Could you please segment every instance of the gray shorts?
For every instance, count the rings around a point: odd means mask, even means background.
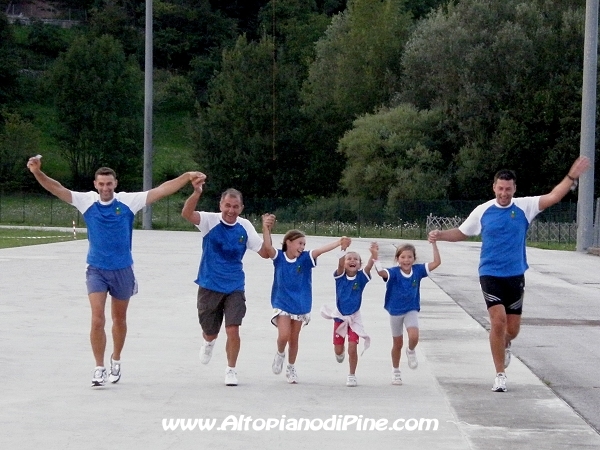
[[[399,337],[403,336],[403,326],[407,328],[419,328],[418,319],[418,312],[415,310],[413,310],[401,315],[390,315],[390,323],[393,337]]]
[[[198,319],[204,333],[209,336],[218,334],[225,318],[225,326],[236,325],[241,325],[246,312],[246,301],[244,291],[235,291],[229,294],[226,294],[199,287],[197,297]]]
[[[111,270],[100,269],[96,267],[88,266],[86,272],[86,282],[88,294],[103,292],[108,292],[113,298],[121,300],[129,300],[131,296],[137,294],[138,290],[137,282],[134,275],[132,266],[123,269]]]

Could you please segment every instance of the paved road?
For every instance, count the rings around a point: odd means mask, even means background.
[[[553,390],[570,405],[598,431],[600,431],[600,311],[600,257],[581,253],[527,248],[529,268],[526,274],[526,290],[521,332],[513,344],[513,353]],[[479,288],[477,272],[480,243],[444,243],[439,244],[445,262],[434,274],[435,283],[482,325],[489,330],[489,320]],[[461,262],[453,265],[453,260]]]
[[[486,331],[435,283],[480,299],[475,273],[476,245],[440,243],[443,265],[422,283],[421,340],[418,347],[419,369],[410,371],[402,360],[403,386],[390,385],[390,321],[382,306],[385,284],[377,278],[367,285],[362,309],[365,325],[372,339],[371,347],[359,358],[357,388],[346,388],[347,364],[336,364],[331,345],[332,323],[318,316],[319,306],[333,303],[334,285],[331,275],[337,263],[332,252],[321,256],[313,276],[313,321],[301,332],[298,362],[299,385],[287,385],[284,376],[270,373],[277,331],[269,322],[272,264],[249,252],[246,257],[248,312],[242,328],[242,348],[238,364],[239,387],[224,387],[225,354],[223,337],[218,339],[209,365],[199,364],[200,331],[196,315],[194,282],[200,251],[198,232],[134,231],[133,248],[140,291],[128,309],[129,336],[122,356],[123,374],[120,383],[95,390],[89,387],[93,360],[89,346],[89,306],[85,294],[84,271],[87,242],[83,240],[0,250],[0,366],[3,370],[3,386],[0,401],[0,449],[70,448],[74,449],[141,448],[152,450],[214,448],[314,449],[333,445],[346,448],[483,450],[496,449],[527,450],[600,449],[600,435],[517,358],[508,369],[508,393],[491,393],[493,375]],[[598,274],[596,262],[581,255],[552,253],[533,264],[549,261],[548,271],[559,261],[572,259],[571,284],[555,276],[539,277],[534,269],[528,276],[527,318],[587,320],[599,295],[580,278],[585,271]],[[330,420],[389,421],[380,431],[341,427],[333,431],[276,429],[262,432],[267,419],[293,427],[294,421],[307,420],[316,427]],[[162,420],[179,418],[239,421],[239,430],[164,430]],[[391,430],[389,424],[414,424],[410,419],[436,419],[437,430]],[[514,347],[520,357],[527,339],[536,325],[527,325]],[[548,302],[555,300],[577,305],[567,317]],[[415,242],[419,258],[426,262],[431,255],[429,243]],[[391,261],[395,241],[381,240],[381,255]],[[369,240],[355,239],[353,248],[368,256]],[[553,373],[576,357],[569,360],[553,358],[547,363]],[[308,236],[308,247],[315,248],[332,239]],[[564,340],[580,327],[556,327]],[[551,293],[537,299],[536,284]],[[584,361],[586,366],[599,369],[598,361]],[[573,293],[568,300],[561,294],[561,288]]]

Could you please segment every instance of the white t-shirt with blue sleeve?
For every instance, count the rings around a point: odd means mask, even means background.
[[[128,193],[124,192],[115,193],[113,199],[108,202],[101,202],[98,192],[79,192],[71,191],[72,199],[71,204],[81,212],[86,223],[89,245],[87,263],[94,267],[106,270],[116,270],[129,267],[133,264],[133,260],[131,251],[133,223],[135,214],[145,206],[147,198],[147,192]]]
[[[530,197],[514,198],[511,204],[505,207],[500,206],[495,199],[489,201],[476,207],[459,228],[462,233],[468,236],[473,236],[481,234],[482,242],[479,269],[479,276],[513,277],[523,275],[528,267],[526,256],[526,241],[527,231],[531,222],[541,211],[539,207],[540,196]]]
[[[200,223],[197,227],[202,235],[202,254],[196,284],[206,289],[226,294],[236,291],[245,291],[245,277],[242,260],[247,248],[258,252],[262,246],[262,240],[249,220],[238,217],[235,224],[229,224],[223,221],[221,213],[205,212],[200,212]]]

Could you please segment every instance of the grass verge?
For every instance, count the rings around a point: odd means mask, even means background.
[[[74,240],[73,233],[64,231],[14,228],[0,228],[0,248],[7,248],[18,247],[50,243],[70,241]],[[78,232],[77,239],[85,239],[87,235],[79,233]]]

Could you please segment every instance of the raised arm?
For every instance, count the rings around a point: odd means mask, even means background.
[[[437,244],[434,240],[431,244],[433,249],[433,257],[434,257],[433,261],[428,264],[428,268],[430,272],[436,269],[441,263],[441,258]]]
[[[559,202],[569,191],[574,184],[579,178],[590,166],[590,160],[586,157],[578,157],[569,170],[568,173],[559,184],[555,186],[550,193],[541,196],[539,202],[539,209],[543,210]]]
[[[372,242],[370,248],[370,256],[368,261],[364,269],[365,274],[370,277],[370,273],[376,259],[378,255],[378,245],[376,242]]]
[[[171,195],[179,190],[189,182],[193,183],[205,183],[206,175],[200,172],[187,172],[174,179],[165,182],[155,188],[149,190],[147,197],[146,204],[149,205],[167,196]]]
[[[455,242],[464,240],[468,238],[468,236],[464,234],[457,228],[446,230],[433,230],[429,233],[428,238],[428,242],[433,243],[439,241],[444,241]]]
[[[312,250],[312,256],[315,260],[322,254],[330,251],[338,247],[343,245],[344,242],[348,242],[349,240],[350,239],[344,236],[337,240],[316,249]]]
[[[60,199],[70,204],[72,203],[72,196],[71,191],[63,186],[57,181],[49,177],[41,171],[41,156],[37,156],[28,159],[27,167],[42,187]]]
[[[272,240],[271,231],[276,219],[275,215],[266,213],[262,217],[263,243],[261,248],[258,252],[259,255],[264,258],[272,258],[276,255],[276,251],[272,244]]]
[[[384,280],[387,280],[388,275],[386,269],[385,271],[381,264],[378,257],[378,249],[379,251],[378,244],[374,241],[371,245],[370,249],[371,253],[371,257],[373,260],[374,266],[376,270],[378,275]]]
[[[349,238],[345,238],[346,240],[342,239],[340,257],[339,255],[338,263],[338,267],[336,271],[336,275],[338,276],[342,275],[345,271],[345,267],[346,251],[348,247],[349,247],[351,243],[351,239]]]
[[[188,198],[185,202],[181,213],[182,217],[191,223],[195,225],[200,225],[200,215],[196,208],[198,201],[202,194],[203,190],[204,179],[198,178],[191,182],[194,188],[194,192]]]

